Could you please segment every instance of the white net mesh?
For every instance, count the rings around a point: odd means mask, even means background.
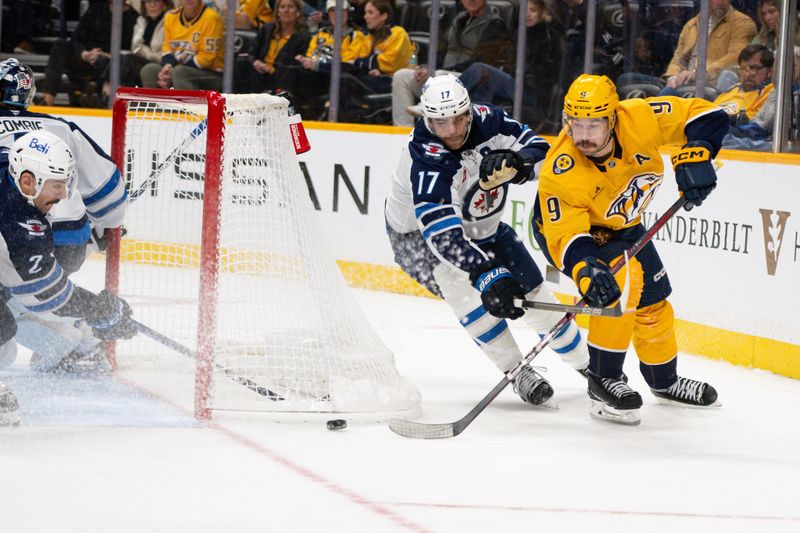
[[[420,397],[415,387],[397,373],[392,355],[370,327],[353,299],[321,236],[315,212],[289,137],[286,100],[266,95],[226,95],[226,117],[222,172],[214,368],[209,407],[234,410],[374,413],[377,418],[419,411]],[[135,100],[129,102],[125,138],[126,175],[132,191],[120,261],[120,294],[130,302],[137,319],[194,350],[197,345],[200,246],[203,227],[203,184],[206,139],[204,106]],[[140,364],[144,356],[169,350],[141,336],[118,345],[120,366]]]

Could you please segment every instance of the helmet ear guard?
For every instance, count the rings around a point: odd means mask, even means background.
[[[30,67],[21,63],[15,58],[10,58],[0,62],[0,97],[3,104],[9,107],[21,109],[27,109],[32,102],[36,91],[33,73]]]
[[[21,194],[32,204],[39,195],[45,182],[49,180],[55,180],[65,182],[67,189],[67,197],[70,199],[75,190],[77,178],[76,169],[76,161],[71,150],[63,140],[54,134],[42,130],[34,132],[28,132],[15,141],[9,150],[9,172]],[[24,172],[30,172],[35,177],[35,191],[33,195],[24,193],[20,185],[20,180]]]

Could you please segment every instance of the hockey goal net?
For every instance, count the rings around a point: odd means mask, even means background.
[[[123,239],[113,242],[108,254],[107,285],[127,300],[134,311],[134,318],[193,351],[195,416],[208,419],[212,410],[348,413],[357,418],[383,419],[394,416],[414,416],[421,408],[418,390],[396,370],[393,355],[373,331],[354,300],[324,241],[290,137],[286,100],[268,95],[222,95],[214,92],[121,89],[114,106],[112,154],[129,186],[130,198]],[[131,340],[117,343],[113,357],[122,369],[156,355],[174,358],[182,357],[141,334]]]

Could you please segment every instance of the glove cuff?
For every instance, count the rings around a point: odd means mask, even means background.
[[[476,275],[471,276],[471,280],[478,291],[483,292],[496,281],[503,278],[511,278],[512,276],[510,271],[504,266],[495,267]]]

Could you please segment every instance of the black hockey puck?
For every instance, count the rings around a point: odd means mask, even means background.
[[[335,419],[327,421],[327,429],[333,431],[344,429],[347,427],[347,422],[343,419]]]

